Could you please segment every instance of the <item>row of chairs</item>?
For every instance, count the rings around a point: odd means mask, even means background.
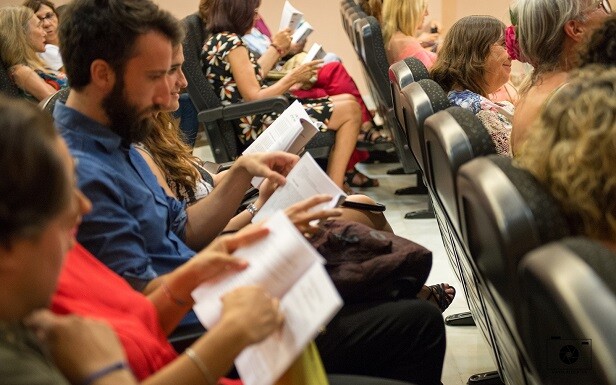
[[[392,133],[393,139],[404,173],[417,175],[417,186],[399,190],[395,193],[426,194],[428,189],[421,183],[420,171],[412,156],[404,135],[394,116],[394,108],[389,88],[388,73],[389,64],[387,60],[379,22],[373,16],[367,16],[353,0],[343,0],[340,9],[343,27],[361,63],[371,96],[375,103],[379,115],[384,118],[384,126]],[[413,217],[432,217],[431,213],[414,213]]]
[[[486,129],[472,113],[459,107],[450,107],[445,92],[432,80],[424,79],[403,85],[398,81],[409,71],[422,65],[418,60],[412,65],[397,63],[391,66],[392,94],[398,120],[406,136],[411,151],[423,173],[443,241],[452,266],[463,287],[473,318],[489,345],[498,369],[496,373],[473,376],[469,382],[519,384],[616,384],[616,336],[607,325],[616,314],[613,278],[608,281],[606,271],[613,272],[616,256],[600,244],[585,238],[569,238],[569,227],[557,203],[527,171],[515,167],[510,158],[496,155],[494,145]],[[564,253],[566,264],[560,265],[560,258]],[[583,271],[584,281],[577,277],[578,271]]]

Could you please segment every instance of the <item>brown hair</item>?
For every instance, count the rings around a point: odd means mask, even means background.
[[[43,230],[44,226],[68,204],[70,197],[69,192],[71,188],[64,164],[58,153],[57,144],[58,137],[55,131],[51,117],[28,102],[15,99],[10,99],[0,96],[0,157],[0,229],[0,247],[10,248],[12,239],[37,236]]]
[[[201,177],[194,165],[202,163],[201,159],[193,155],[189,146],[183,141],[177,120],[173,118],[171,114],[167,112],[160,112],[153,119],[153,129],[148,135],[146,139],[142,142],[152,157],[154,161],[164,174],[166,179],[174,182],[178,187],[182,186],[188,191],[194,190],[197,182]]]
[[[446,92],[450,91],[455,87],[460,87],[486,97],[488,96],[484,85],[485,63],[490,51],[491,46],[504,38],[505,25],[499,20],[491,16],[467,16],[457,21],[448,32],[444,39],[443,44],[436,61],[430,71],[432,79],[438,83]]]
[[[31,9],[36,13],[40,8],[43,5],[48,6],[53,11],[55,15],[59,18],[59,15],[54,4],[50,1],[46,0],[26,0],[22,5],[27,7]]]
[[[227,32],[234,33],[241,36],[247,33],[253,26],[255,11],[260,5],[260,0],[211,0],[208,14],[206,16],[206,27],[209,32],[213,34],[223,32]]]

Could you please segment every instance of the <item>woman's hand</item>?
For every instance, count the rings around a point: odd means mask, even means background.
[[[317,195],[292,205],[285,210],[285,213],[298,229],[298,230],[304,234],[313,234],[319,229],[309,224],[315,220],[321,220],[342,215],[341,209],[311,210],[318,205],[329,201],[333,198],[328,195]]]
[[[211,244],[193,257],[181,267],[185,274],[193,277],[194,281],[194,285],[190,285],[190,292],[198,285],[205,281],[217,278],[222,274],[232,271],[241,271],[249,265],[246,261],[235,257],[231,255],[236,250],[241,247],[248,245],[264,237],[269,233],[269,229],[259,226],[249,226],[234,234],[218,236]]]
[[[302,64],[292,70],[287,76],[291,77],[294,83],[304,83],[309,82],[312,77],[317,75],[316,74],[324,60],[314,60],[307,63]]]
[[[222,298],[222,307],[221,323],[229,323],[235,326],[240,333],[244,336],[244,342],[248,345],[256,343],[262,340],[281,327],[285,318],[279,309],[279,301],[261,287],[257,286],[247,286],[238,288],[226,294]]]
[[[279,52],[280,56],[285,56],[289,51],[291,47],[291,36],[290,29],[288,28],[283,30],[276,33],[272,38],[272,45],[274,45],[277,50],[281,50],[282,53]]]
[[[91,374],[114,363],[126,360],[123,349],[117,337],[111,328],[104,322],[72,315],[68,316],[58,316],[47,310],[38,310],[25,319],[25,323],[49,349],[56,365],[71,383],[81,383]],[[133,383],[132,376],[128,370],[120,370],[116,373],[114,372],[116,383]]]

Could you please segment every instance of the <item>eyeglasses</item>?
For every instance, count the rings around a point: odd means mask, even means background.
[[[41,17],[42,16],[37,16],[39,19],[41,23],[44,23],[46,21],[50,21],[55,18],[56,18],[56,14],[52,12],[48,12]]]
[[[609,0],[600,0],[591,6],[591,9],[602,9],[605,13],[610,14],[612,13],[612,8],[610,3]]]

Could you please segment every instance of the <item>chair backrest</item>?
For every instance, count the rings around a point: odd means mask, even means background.
[[[457,178],[458,202],[462,235],[471,255],[483,278],[490,282],[492,296],[509,322],[513,324],[512,310],[516,307],[518,286],[514,278],[520,261],[524,255],[533,249],[552,241],[560,239],[569,234],[569,228],[558,204],[529,172],[514,166],[511,158],[493,155],[472,160],[461,166]]]
[[[456,231],[460,234],[460,220],[457,202],[456,176],[461,165],[477,157],[496,153],[495,146],[488,131],[474,114],[468,110],[458,106],[454,106],[438,112],[426,119],[424,125],[424,151],[426,155],[426,178],[435,193],[438,201],[442,206]]]
[[[420,167],[424,172],[425,178],[425,161],[423,152],[424,142],[424,138],[423,127],[425,119],[435,113],[450,107],[450,103],[445,93],[437,83],[430,79],[423,79],[405,86],[401,91],[402,96],[403,122],[403,126],[406,130],[407,138],[409,146],[416,160]]]
[[[505,383],[525,383],[527,378],[535,378],[536,374],[532,369],[516,326],[516,319],[519,315],[520,300],[518,283],[515,277],[522,257],[531,250],[544,244],[568,235],[567,223],[557,204],[529,172],[513,166],[511,158],[494,155],[472,159],[460,167],[457,178],[458,200],[461,222],[461,231],[468,250],[467,254],[475,268],[489,323],[493,332],[494,346],[499,362],[500,373]]]
[[[387,58],[380,26],[377,20],[372,16],[368,16],[359,20],[356,24],[357,31],[361,37],[360,54],[370,82],[375,92],[372,96],[375,98],[375,103],[382,105],[387,109],[392,108],[392,102],[388,82],[388,74],[389,64]]]
[[[581,237],[576,237],[549,244],[528,254],[521,263],[520,270],[522,305],[519,329],[534,366],[544,385],[573,384],[616,385],[616,334],[613,329],[616,318],[616,255],[600,243]]]
[[[392,103],[396,118],[399,122],[403,122],[403,117],[401,103],[401,95],[400,91],[408,84],[424,79],[429,79],[430,77],[428,70],[421,61],[413,57],[408,57],[391,65],[388,71],[388,75],[390,86],[390,91]]]
[[[1,59],[0,62],[0,92],[6,96],[15,97],[20,97],[20,93],[19,89],[16,85],[10,78],[8,74],[8,69],[5,64]]]
[[[188,82],[187,89],[191,100],[198,112],[221,106],[221,101],[203,74],[201,54],[207,35],[203,21],[197,12],[186,17],[182,21],[185,27],[186,35],[183,44],[184,56],[185,60],[182,69]],[[233,160],[238,154],[238,147],[236,135],[231,123],[219,120],[205,123],[206,133],[216,162],[223,163]]]

